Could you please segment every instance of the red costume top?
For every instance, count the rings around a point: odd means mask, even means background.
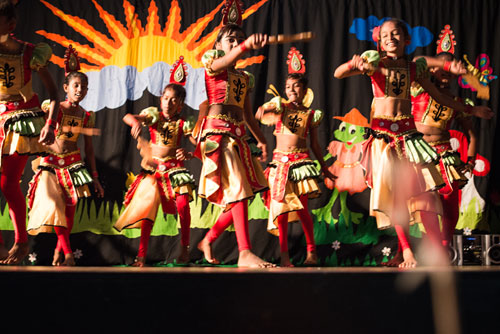
[[[167,120],[159,110],[155,107],[150,107],[143,110],[140,114],[146,116],[145,126],[147,125],[150,133],[151,143],[160,146],[179,147],[181,139],[184,135],[188,135],[192,132],[194,125],[192,121],[179,118],[175,120]]]
[[[449,107],[440,104],[433,99],[427,92],[423,91],[417,95],[412,97],[412,112],[415,122],[440,129],[444,131],[448,131],[451,125],[451,121],[456,117],[467,117],[467,113],[459,112]]]
[[[212,62],[216,59],[224,56],[226,54],[221,50],[209,50],[202,56],[202,62],[205,68],[205,83],[209,105],[217,104],[232,105],[242,108],[244,107],[245,98],[249,91],[254,85],[254,79],[253,75],[246,71],[230,70],[226,69],[216,72],[212,71],[211,66]]]

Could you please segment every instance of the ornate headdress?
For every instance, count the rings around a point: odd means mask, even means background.
[[[187,75],[188,75],[186,62],[185,64],[184,60],[184,56],[180,56],[178,60],[174,63],[170,71],[171,75],[170,76],[170,83],[173,83],[178,84],[184,86],[186,83]]]
[[[439,40],[435,41],[437,45],[436,54],[444,53],[443,52],[449,53],[454,55],[455,53],[455,47],[456,43],[455,39],[455,35],[453,34],[453,30],[450,29],[450,25],[445,25],[439,36]]]
[[[291,48],[288,53],[287,59],[288,69],[288,73],[297,73],[304,74],[305,72],[305,61],[302,54],[295,47],[291,47]]]
[[[71,72],[75,72],[80,70],[80,64],[78,54],[71,44],[70,44],[66,50],[64,57],[65,70],[65,74],[66,76]]]
[[[301,74],[305,74],[306,69],[305,64],[305,60],[302,54],[295,47],[291,47],[288,53],[286,62],[288,66],[288,74],[295,73]],[[303,99],[302,104],[308,109],[312,103],[314,98],[314,94],[312,89],[308,88],[306,93]],[[270,84],[267,92],[275,96],[279,96],[278,92],[274,85]]]
[[[242,22],[243,8],[243,4],[238,0],[226,0],[226,2],[224,8],[222,9],[223,19],[222,21],[223,25],[232,24],[236,24],[240,26],[241,26]]]

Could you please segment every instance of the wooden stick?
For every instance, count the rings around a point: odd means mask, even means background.
[[[315,38],[315,34],[313,32],[309,31],[310,32],[302,32],[297,34],[289,35],[282,35],[284,34],[269,36],[268,40],[268,44],[279,44],[295,42],[307,42]]]

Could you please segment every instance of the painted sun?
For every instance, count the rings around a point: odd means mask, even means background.
[[[127,0],[122,1],[125,17],[125,24],[116,19],[113,15],[109,13],[95,0],[91,0],[105,26],[110,37],[98,31],[88,22],[81,18],[66,13],[46,1],[40,0],[44,5],[74,30],[86,38],[93,46],[79,43],[62,35],[41,30],[36,33],[65,47],[73,45],[82,61],[81,68],[82,72],[98,71],[107,66],[113,65],[122,68],[129,65],[135,67],[140,72],[158,62],[173,64],[180,56],[184,57],[185,62],[196,68],[201,67],[201,56],[212,47],[216,37],[218,28],[202,37],[204,30],[220,11],[225,2],[223,1],[209,13],[197,20],[182,32],[180,31],[181,9],[177,0],[172,1],[167,19],[163,27],[159,22],[158,9],[155,0],[150,1],[147,20],[144,26],[139,19],[134,6]],[[264,59],[264,55],[242,59],[236,65],[241,68],[256,63],[261,63]],[[243,20],[255,12],[269,0],[261,0],[244,11]],[[50,60],[60,67],[64,68],[64,59],[54,54]]]

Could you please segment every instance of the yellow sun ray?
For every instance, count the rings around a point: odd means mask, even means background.
[[[96,0],[92,1],[111,38],[94,29],[88,22],[78,17],[67,14],[44,0],[40,1],[70,27],[88,40],[93,46],[85,45],[72,41],[64,36],[40,30],[36,33],[65,47],[71,44],[76,48],[81,58],[87,62],[82,62],[82,71],[99,70],[106,66],[113,65],[120,67],[124,67],[128,65],[134,66],[140,72],[158,62],[165,62],[172,65],[182,54],[186,63],[196,68],[201,66],[202,55],[213,46],[221,24],[213,31],[207,33],[201,37],[208,24],[217,16],[225,2],[223,1],[209,13],[198,19],[182,32],[180,23],[182,15],[178,0],[171,0],[169,13],[163,29],[159,21],[159,10],[155,0],[150,1],[147,20],[145,26],[141,23],[133,5],[127,0],[123,0],[123,7],[125,19],[125,25],[105,10]],[[256,63],[260,63],[264,60],[264,56],[258,56],[238,61],[238,67],[245,67]],[[243,19],[247,18],[270,0],[261,0],[244,11]],[[64,64],[61,57],[53,56],[52,61],[63,68]]]

